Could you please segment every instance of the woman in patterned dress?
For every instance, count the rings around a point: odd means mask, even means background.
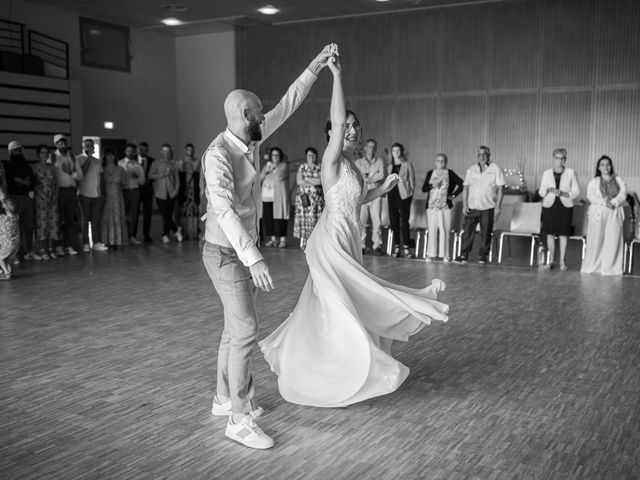
[[[36,225],[36,234],[37,248],[39,248],[39,254],[43,260],[48,260],[57,256],[53,247],[55,242],[59,240],[58,227],[59,223],[58,202],[58,188],[55,161],[53,154],[46,145],[42,144],[37,147],[38,157],[38,161],[32,168],[36,178],[35,195]]]
[[[123,188],[126,183],[126,173],[123,167],[118,165],[115,153],[113,149],[106,149],[103,156],[103,169],[105,184],[105,202],[101,222],[102,242],[110,247],[123,245],[127,245],[127,231],[123,192]]]
[[[8,280],[12,279],[12,266],[13,260],[20,246],[20,227],[15,205],[9,198],[2,187],[4,176],[3,166],[0,163],[0,280]]]
[[[321,168],[318,162],[318,154],[316,149],[312,147],[308,147],[305,151],[305,161],[300,166],[297,173],[297,191],[295,201],[294,238],[300,238],[300,249],[305,249],[307,240],[311,234],[324,208],[324,199],[320,176]]]
[[[187,151],[187,155],[182,161],[182,168],[185,175],[184,200],[182,208],[182,216],[186,234],[189,239],[198,239],[198,221],[200,214],[199,206],[200,202],[200,159],[194,156],[194,147],[191,143],[186,146]]]

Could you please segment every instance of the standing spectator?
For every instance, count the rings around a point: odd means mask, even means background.
[[[140,207],[140,188],[145,182],[145,174],[143,166],[139,163],[136,153],[136,146],[130,142],[125,149],[125,158],[121,159],[117,164],[125,170],[125,185],[124,192],[125,212],[127,219],[127,229],[130,243],[134,245],[139,245],[140,243],[135,236],[137,229],[138,219]]]
[[[82,172],[74,155],[69,151],[67,138],[61,134],[54,135],[54,143],[57,148],[55,152],[55,163],[58,185],[58,208],[61,225],[61,231],[62,235],[61,244],[56,248],[56,256],[73,255],[79,254],[73,247],[73,241],[76,231],[75,225],[76,221],[80,216],[77,194],[77,181],[82,180]]]
[[[163,243],[170,243],[170,234],[174,235],[178,242],[182,242],[183,238],[181,232],[176,225],[173,218],[173,205],[178,191],[179,177],[177,164],[173,161],[173,153],[170,144],[163,144],[161,148],[161,157],[153,162],[149,172],[149,177],[153,182],[154,195],[159,209],[163,219],[163,235],[162,239]]]
[[[187,238],[194,239],[198,239],[198,222],[200,214],[199,208],[200,200],[200,159],[194,156],[195,148],[192,143],[185,146],[186,151],[186,155],[182,163],[185,178],[184,195],[184,200],[182,210]]]
[[[101,160],[94,156],[95,149],[93,140],[89,139],[85,139],[83,143],[83,154],[77,156],[77,161],[82,171],[82,179],[78,182],[79,200],[82,212],[82,222],[83,252],[90,252],[89,231],[90,225],[94,251],[107,251],[108,249],[101,240],[102,236],[100,230],[104,197],[103,198],[104,182],[102,164]]]
[[[305,151],[305,161],[300,166],[298,170],[296,179],[297,185],[297,191],[295,199],[295,206],[294,229],[293,236],[301,240],[301,249],[306,248],[306,242],[313,230],[324,208],[324,202],[323,191],[321,181],[321,168],[318,162],[318,153],[316,149],[312,147],[308,147]]]
[[[150,243],[153,241],[150,234],[152,213],[153,209],[153,198],[154,198],[152,181],[149,178],[149,171],[151,166],[155,159],[148,155],[149,147],[146,142],[140,142],[138,148],[138,161],[143,166],[145,182],[140,187],[140,195],[143,213],[143,238],[146,243]],[[136,224],[132,233],[132,237],[137,237],[137,223]]]
[[[377,142],[373,139],[368,139],[364,146],[364,156],[355,162],[363,177],[367,189],[370,190],[381,185],[386,177],[384,160],[376,155],[377,149]],[[380,256],[384,254],[382,250],[381,217],[382,197],[378,197],[370,202],[363,204],[360,213],[360,219],[362,226],[362,230],[361,241],[363,253],[366,253],[366,227],[370,219],[372,230],[372,247],[374,255]]]
[[[108,148],[104,151],[102,162],[105,185],[105,201],[101,221],[101,227],[102,241],[108,245],[114,247],[126,245],[128,236],[124,201],[123,190],[127,183],[127,176],[123,167],[119,166],[113,149]]]
[[[269,154],[269,160],[263,168],[260,175],[262,186],[263,211],[262,216],[265,235],[271,237],[264,245],[270,247],[286,248],[287,225],[289,217],[290,204],[289,195],[289,173],[288,166],[283,153],[279,147],[272,147]]]
[[[11,280],[13,276],[12,262],[20,246],[20,231],[19,220],[16,211],[16,207],[14,203],[6,194],[2,186],[2,182],[0,182],[0,280]],[[2,173],[2,167],[0,164],[0,173]]]
[[[436,156],[434,163],[435,168],[428,171],[421,190],[427,193],[426,209],[428,232],[427,255],[426,260],[430,261],[437,257],[442,257],[444,262],[451,262],[450,251],[451,211],[453,207],[453,201],[463,190],[463,180],[453,171],[447,168],[448,159],[445,154],[441,153]]]
[[[9,160],[6,165],[7,191],[10,198],[15,205],[20,227],[22,241],[19,256],[22,257],[18,261],[31,260],[41,260],[41,257],[33,251],[33,211],[34,207],[33,202],[36,178],[23,154],[22,147],[17,141],[13,141],[8,144]]]
[[[623,229],[624,214],[623,207],[627,194],[626,184],[622,178],[615,174],[611,158],[607,156],[601,156],[597,163],[595,177],[590,180],[587,189],[587,198],[590,203],[588,214],[588,225],[585,258],[582,263],[581,271],[585,273],[599,273],[605,275],[623,275],[624,248]]]
[[[58,208],[58,188],[56,170],[54,164],[55,161],[52,154],[47,146],[43,144],[38,146],[37,150],[38,154],[38,161],[32,168],[36,178],[35,197],[36,225],[36,240],[40,249],[39,254],[44,261],[57,256],[53,248],[54,242],[58,240],[58,225],[59,221]]]
[[[503,188],[506,182],[502,169],[490,159],[491,153],[489,147],[480,146],[477,152],[478,162],[467,170],[464,181],[463,200],[463,209],[465,216],[464,231],[462,236],[461,255],[456,258],[456,262],[466,264],[475,238],[475,233],[478,222],[480,223],[481,242],[478,263],[483,264],[487,263],[491,247],[491,242],[494,222],[499,216],[504,193]]]
[[[388,174],[397,174],[399,177],[399,183],[388,192],[388,201],[390,222],[390,226],[394,235],[393,239],[394,245],[392,256],[395,257],[403,256],[410,259],[415,257],[410,248],[410,232],[409,221],[410,211],[415,185],[415,173],[411,162],[406,159],[404,146],[399,143],[393,143],[391,150],[391,162],[388,167]]]
[[[560,249],[559,256],[560,270],[567,270],[565,257],[568,239],[571,234],[573,210],[573,201],[580,193],[579,185],[574,170],[565,166],[567,154],[566,148],[558,148],[553,151],[554,166],[543,173],[538,193],[542,199],[542,223],[543,231],[546,235],[549,258],[549,263],[544,266],[545,269],[551,269],[554,263],[555,255],[555,237],[558,236]]]

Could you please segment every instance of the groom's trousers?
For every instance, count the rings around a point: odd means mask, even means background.
[[[233,248],[226,247],[205,242],[203,249],[203,262],[224,307],[224,327],[218,352],[217,381],[217,394],[231,399],[233,414],[248,413],[258,408],[252,376],[252,352],[258,336],[258,325],[255,301],[257,290],[253,283],[249,269],[242,264]]]

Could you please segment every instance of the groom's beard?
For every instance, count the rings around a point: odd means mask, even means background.
[[[248,130],[249,136],[251,141],[258,141],[262,140],[262,132],[260,127],[260,123],[254,122],[256,123],[252,122],[249,125]]]

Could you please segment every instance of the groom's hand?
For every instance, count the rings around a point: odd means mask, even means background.
[[[327,44],[323,49],[311,62],[308,67],[308,68],[313,74],[317,76],[322,69],[328,64],[328,60],[334,56],[338,54],[338,48],[337,44]]]
[[[250,272],[255,286],[261,290],[266,292],[270,291],[274,289],[273,281],[268,268],[264,260],[260,260],[260,261],[250,266]]]

